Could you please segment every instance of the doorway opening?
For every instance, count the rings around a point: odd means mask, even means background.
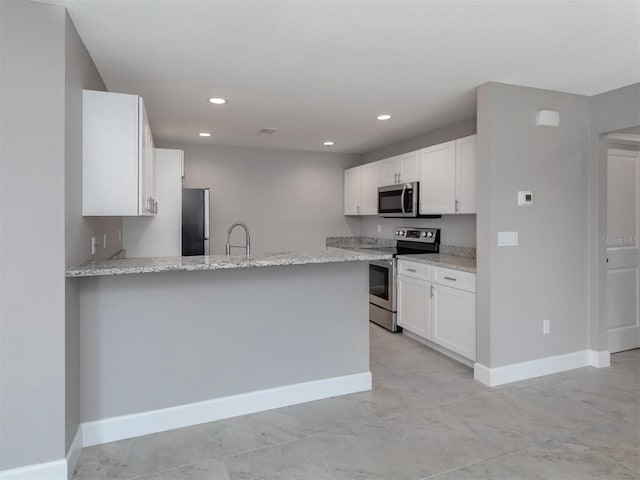
[[[606,327],[607,349],[613,353],[640,347],[640,126],[607,134],[607,153],[606,236],[605,240],[607,256],[606,277]]]

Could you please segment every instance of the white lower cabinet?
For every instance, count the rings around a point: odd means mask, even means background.
[[[475,362],[476,354],[476,309],[475,274],[436,267],[434,268],[417,263],[399,260],[398,264],[397,295],[398,325],[412,333],[432,342]],[[455,287],[448,284],[453,283]]]
[[[430,338],[430,283],[426,281],[417,279],[403,275],[398,275],[397,286],[398,301],[397,308],[397,321],[398,325],[416,334],[428,339]]]
[[[433,283],[432,288],[433,296],[431,304],[432,341],[468,359],[475,360],[476,352],[476,294],[450,287]]]

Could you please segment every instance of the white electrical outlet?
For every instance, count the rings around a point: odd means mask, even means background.
[[[545,335],[550,333],[550,320],[543,320],[543,334],[545,334]]]
[[[107,235],[105,232],[103,235],[103,249],[106,249],[107,247]]]
[[[95,255],[96,253],[96,245],[97,247],[96,237],[91,237],[91,255]]]
[[[382,228],[381,225],[377,225],[377,232],[380,233],[382,232]]]
[[[498,246],[518,246],[518,232],[498,232]]]

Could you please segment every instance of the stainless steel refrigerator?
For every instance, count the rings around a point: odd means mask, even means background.
[[[209,254],[210,231],[209,224],[209,188],[202,189],[182,188],[182,256],[205,255]]]

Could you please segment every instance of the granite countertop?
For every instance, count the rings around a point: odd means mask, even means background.
[[[425,264],[476,274],[476,258],[463,256],[440,254],[414,254],[412,255],[399,255],[397,258]]]
[[[199,271],[256,267],[353,262],[391,259],[391,255],[348,250],[342,251],[320,251],[277,253],[270,253],[247,256],[232,256],[218,255],[202,256],[114,259],[102,261],[90,261],[69,269],[65,272],[67,277],[85,277],[115,275],[183,271]]]

